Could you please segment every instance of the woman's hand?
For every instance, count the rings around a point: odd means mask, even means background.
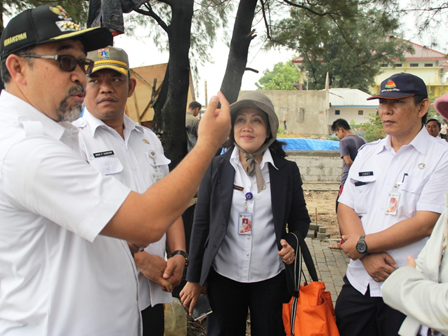
[[[295,252],[293,248],[287,243],[285,239],[281,239],[280,242],[282,248],[278,253],[278,254],[281,258],[285,264],[289,265],[293,263],[295,259]]]
[[[184,307],[188,309],[190,317],[192,315],[193,311],[194,308],[198,300],[199,296],[203,291],[203,287],[198,283],[187,282],[183,289],[182,290],[179,295],[181,301]]]

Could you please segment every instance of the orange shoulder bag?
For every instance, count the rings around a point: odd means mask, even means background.
[[[283,303],[283,322],[287,336],[340,336],[335,321],[335,315],[330,291],[325,291],[325,284],[318,280],[314,264],[311,255],[303,237],[291,233],[297,240],[297,245],[295,258],[293,275],[294,279],[294,290],[293,295],[289,303]],[[302,275],[305,277],[302,268],[302,257],[305,262],[309,273],[313,281],[307,285],[306,278],[303,285],[300,284]]]

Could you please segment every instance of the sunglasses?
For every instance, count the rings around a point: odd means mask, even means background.
[[[71,72],[75,70],[75,69],[78,64],[86,75],[90,75],[94,65],[94,61],[86,58],[81,59],[77,59],[77,58],[71,55],[18,55],[21,57],[34,58],[49,59],[58,61],[60,69],[67,72]]]

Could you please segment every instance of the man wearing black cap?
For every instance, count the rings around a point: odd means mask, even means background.
[[[201,137],[196,146],[174,171],[142,194],[138,194],[111,177],[105,177],[87,164],[80,156],[77,129],[68,122],[78,118],[84,98],[85,77],[92,69],[94,62],[86,58],[86,52],[112,44],[112,36],[108,30],[101,28],[80,30],[61,6],[46,5],[25,11],[13,18],[3,32],[1,39],[2,78],[6,88],[0,95],[0,219],[0,334],[31,335],[140,335],[141,327],[135,267],[126,240],[141,247],[158,240],[189,204],[214,154],[230,132],[229,106],[223,95],[218,94],[223,109],[214,111],[219,101],[217,97],[211,98],[211,107],[205,114],[199,130]],[[100,156],[108,153],[96,153]]]
[[[366,144],[359,152],[350,170],[344,190],[339,200],[338,218],[344,241],[341,248],[352,259],[348,267],[343,287],[336,303],[336,317],[341,336],[382,336],[397,335],[405,316],[384,303],[381,292],[381,284],[396,268],[406,266],[408,256],[417,257],[444,207],[444,194],[448,192],[448,185],[439,181],[446,181],[448,177],[448,148],[429,135],[424,126],[427,112],[430,105],[425,84],[419,77],[409,74],[402,73],[394,75],[382,82],[380,93],[368,99],[379,99],[379,113],[387,138]]]

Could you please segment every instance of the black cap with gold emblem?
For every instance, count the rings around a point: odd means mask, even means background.
[[[79,39],[83,44],[85,48],[85,52],[105,47],[113,44],[113,37],[111,33],[108,29],[99,27],[90,28],[81,30],[78,24],[74,23],[67,13],[61,6],[53,5],[44,5],[35,8],[26,10],[11,19],[2,34],[1,38],[0,53],[1,59],[5,59],[9,55],[31,46],[53,42],[66,39]]]

